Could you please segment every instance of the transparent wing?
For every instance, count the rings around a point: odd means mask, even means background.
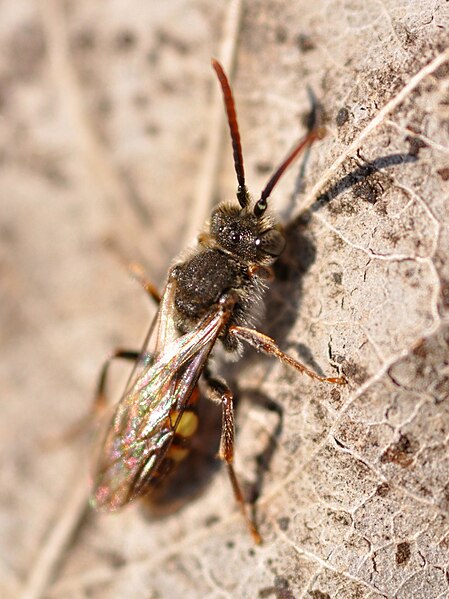
[[[163,319],[170,315],[162,313],[158,325],[158,348],[153,362],[141,368],[113,413],[99,452],[91,502],[95,508],[109,510],[117,509],[146,491],[149,481],[156,471],[173,439],[177,423],[170,418],[170,412],[174,410],[180,413],[195,387],[204,365],[226,319],[226,311],[220,306],[205,316],[192,331],[176,339],[169,340]],[[160,350],[160,338],[166,346]]]
[[[146,336],[139,355],[130,373],[125,389],[124,395],[126,395],[141,372],[154,362],[157,357],[162,351],[165,345],[179,337],[179,334],[175,326],[171,317],[173,310],[174,294],[176,285],[174,280],[169,279],[164,290],[157,313],[152,322]]]

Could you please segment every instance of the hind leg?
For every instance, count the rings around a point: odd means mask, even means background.
[[[255,543],[260,544],[262,539],[255,523],[249,515],[240,484],[236,475],[233,464],[234,460],[234,432],[235,428],[234,421],[233,395],[230,389],[225,382],[220,379],[213,377],[207,369],[204,374],[204,378],[207,385],[208,397],[212,400],[221,403],[222,407],[222,426],[219,457],[225,462],[233,491],[236,500],[247,525],[247,527]]]

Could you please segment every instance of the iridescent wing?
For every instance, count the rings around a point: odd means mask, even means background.
[[[176,339],[170,315],[170,303],[173,298],[173,290],[168,284],[157,318],[156,333],[156,349],[153,362],[137,367],[136,373],[124,396],[115,409],[106,432],[98,457],[91,502],[96,509],[113,510],[118,509],[137,496],[147,492],[149,482],[163,459],[175,435],[177,422],[172,422],[171,412],[181,413],[197,382],[206,361],[227,317],[225,308],[218,306],[201,320],[191,332]]]
[[[166,345],[179,337],[179,333],[176,328],[172,317],[173,311],[173,305],[176,286],[176,282],[170,277],[165,287],[158,309],[156,316],[152,322],[145,339],[138,359],[137,359],[131,372],[125,389],[124,396],[128,393],[137,379],[144,369],[147,369],[149,364],[154,362],[158,356],[164,349]]]

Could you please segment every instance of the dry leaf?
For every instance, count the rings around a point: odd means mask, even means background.
[[[256,515],[265,543],[254,548],[234,503],[224,469],[210,465],[219,432],[213,407],[204,406],[211,439],[196,471],[186,470],[179,492],[195,495],[175,514],[150,517],[136,505],[115,516],[88,513],[61,556],[51,556],[48,544],[63,513],[69,530],[88,485],[87,444],[79,440],[45,452],[41,443],[59,434],[88,411],[99,366],[113,346],[138,347],[151,319],[152,307],[117,262],[110,241],[124,258],[141,260],[158,285],[177,251],[193,205],[208,128],[209,97],[216,83],[208,61],[217,51],[226,6],[204,1],[92,3],[43,0],[37,5],[21,0],[0,7],[0,140],[2,316],[1,525],[0,596],[53,598],[278,598],[449,598],[448,574],[449,292],[448,248],[449,102],[448,3],[441,0],[415,2],[246,0],[234,84],[250,187],[256,195],[271,170],[303,132],[312,97],[320,104],[328,133],[278,186],[271,202],[287,222],[288,248],[276,267],[277,279],[267,296],[267,317],[259,328],[277,338],[281,347],[326,375],[341,369],[351,382],[343,390],[315,383],[249,351],[241,364],[225,367],[239,398],[237,421],[237,469],[249,493],[257,493]],[[51,586],[38,596],[29,579],[45,556],[60,558]],[[226,143],[218,197],[234,197],[230,142]],[[118,367],[110,390],[117,397],[127,371]]]

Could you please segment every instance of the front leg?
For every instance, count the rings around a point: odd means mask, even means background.
[[[262,265],[255,263],[257,264],[251,264],[248,268],[248,275],[250,279],[256,277],[260,278],[268,282],[272,282],[274,279],[274,274],[273,270],[271,266],[266,266]]]
[[[272,338],[254,329],[240,326],[231,326],[229,329],[229,334],[236,339],[247,342],[258,350],[270,355],[273,355],[287,365],[292,367],[311,378],[324,382],[341,385],[345,385],[348,382],[345,376],[337,377],[324,377],[319,375],[300,362],[294,359],[280,350],[280,349]]]
[[[206,369],[204,373],[204,377],[207,387],[208,397],[213,401],[221,403],[222,407],[222,426],[219,456],[226,464],[229,477],[236,501],[237,501],[250,533],[255,543],[260,544],[262,540],[255,523],[251,518],[248,513],[242,491],[236,475],[233,464],[234,458],[234,433],[235,429],[234,420],[233,397],[232,391],[223,380],[211,376],[210,372]]]

